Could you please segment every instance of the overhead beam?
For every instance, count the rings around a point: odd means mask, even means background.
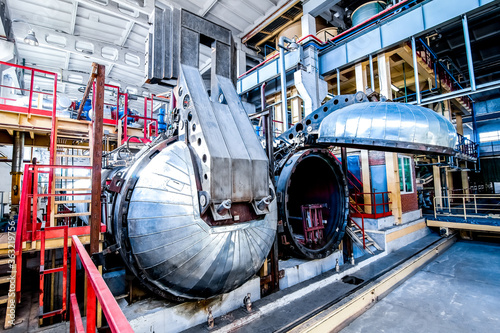
[[[211,0],[204,6],[200,12],[200,16],[204,17],[212,8],[218,1],[219,0]]]
[[[445,0],[435,0],[431,1],[425,1],[408,9],[395,14],[378,24],[364,30],[358,33],[351,38],[345,38],[343,41],[337,40],[338,44],[330,48],[320,56],[320,75],[327,75],[333,72],[338,68],[342,68],[347,65],[355,63],[373,53],[380,52],[406,41],[413,36],[421,36],[454,19],[459,19],[463,15],[480,8],[486,9],[486,5],[494,3],[494,0],[467,1]]]
[[[279,17],[285,12],[301,0],[286,0],[288,1],[281,1],[282,4],[284,2],[284,4],[276,10],[274,5],[270,10],[265,13],[265,19],[256,25],[251,26],[243,31],[241,35],[243,36],[241,39],[242,43],[245,43],[256,34],[265,27]]]
[[[144,14],[149,15],[151,15],[154,9],[155,5],[155,0],[142,0],[145,6],[135,5],[129,0],[111,0],[125,7],[132,8],[137,11]]]
[[[77,2],[85,5],[93,9],[96,9],[105,13],[110,14],[141,25],[149,28],[149,16],[152,12],[153,8],[148,12],[145,12],[145,8],[139,7],[132,4],[128,2],[118,0],[112,1],[107,1],[107,3],[103,3],[95,1],[89,0],[76,0]],[[127,14],[125,11],[120,10],[119,4],[124,9],[128,8],[132,11],[136,11],[136,16]],[[144,0],[147,2],[151,2],[151,0]]]
[[[78,1],[74,1],[73,4],[73,8],[72,17],[71,17],[69,33],[72,35],[74,35],[75,28],[76,24],[76,20],[78,9]]]
[[[94,60],[106,63],[114,63],[129,67],[144,68],[144,61],[145,55],[143,53],[120,46],[114,44],[97,41],[95,39],[87,38],[80,36],[74,36],[43,27],[33,25],[32,27],[38,38],[40,46],[50,48],[84,56]],[[111,48],[117,50],[117,59],[113,60],[102,56],[103,52],[103,48]],[[77,42],[87,43],[93,46],[93,52],[91,53],[83,52],[76,49]],[[65,42],[65,46],[59,43],[51,43],[47,42],[47,36],[54,36],[66,41]],[[20,34],[15,34],[17,43],[23,43],[24,35]],[[131,60],[126,61],[126,54],[130,57],[135,57],[139,62],[135,64],[131,63]],[[34,51],[37,52],[37,46],[32,46]]]
[[[303,4],[303,12],[311,15],[315,17],[319,15],[328,10],[335,5],[341,1],[339,0],[310,0]]]

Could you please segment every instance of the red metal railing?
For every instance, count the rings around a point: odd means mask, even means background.
[[[153,135],[153,129],[156,136],[158,132],[158,120],[153,117],[153,113],[154,109],[153,104],[153,98],[148,97],[144,97],[144,111],[143,116],[135,115],[128,115],[128,98],[125,99],[124,114],[120,119],[123,123],[123,139],[121,140],[121,144],[125,143],[130,137],[127,132],[128,128],[128,119],[132,118],[136,121],[142,119],[144,123],[143,127],[143,138],[138,138],[132,137],[130,141],[133,142],[140,142],[144,143],[151,142],[151,138]],[[150,116],[148,116],[148,109],[150,112]]]
[[[362,213],[351,203],[350,204],[350,211],[349,218],[350,222],[355,224],[361,231],[362,232],[363,246],[364,250],[366,248],[365,233],[364,221],[364,217]],[[361,226],[351,217],[358,215],[361,219]]]
[[[128,94],[122,93],[120,91],[120,87],[113,85],[105,84],[105,90],[112,91],[114,96],[116,96],[116,101],[112,100],[106,100],[106,96],[103,97],[104,101],[103,105],[106,106],[116,108],[116,113],[111,112],[111,118],[103,118],[103,123],[110,125],[118,126],[119,116],[120,102],[120,98],[124,97],[126,101],[128,98]],[[94,80],[92,84],[92,105],[95,106],[95,100],[96,96],[95,92],[96,86],[96,81]]]
[[[376,219],[392,215],[392,211],[389,206],[392,202],[389,201],[389,197],[391,192],[373,192],[369,193],[353,193],[352,196],[356,210],[351,216],[358,217],[363,217]],[[364,200],[365,196],[369,196],[371,199],[371,203],[365,203]],[[371,207],[371,213],[367,213],[365,207]],[[382,207],[382,212],[378,213],[377,211],[377,207]],[[362,208],[362,213],[358,208],[358,207]],[[379,199],[377,203],[377,197],[382,199]]]
[[[56,91],[57,93],[57,82],[58,74],[51,72],[1,61],[0,60],[0,65],[21,69],[30,74],[30,78],[29,89],[11,86],[0,85],[0,88],[6,88],[15,90],[21,92],[27,92],[29,100],[27,107],[23,106],[15,105],[16,99],[4,97],[0,97],[1,102],[0,105],[0,109],[4,111],[9,111],[31,115],[38,115],[51,117],[55,115],[57,100]],[[52,80],[53,89],[52,93],[39,90],[34,90],[36,74],[43,74],[42,78]],[[43,109],[43,107],[35,107],[33,104],[33,98],[34,94],[45,95],[52,96],[52,109]]]
[[[48,228],[42,232],[42,225],[50,226],[50,207],[54,198],[71,197],[75,196],[79,197],[91,195],[87,192],[81,193],[56,193],[57,190],[52,191],[52,184],[50,178],[46,190],[39,194],[39,187],[40,175],[45,174],[53,175],[54,169],[91,169],[90,166],[47,165],[38,165],[26,164],[24,170],[17,228],[15,246],[15,251],[17,268],[16,275],[16,296],[17,302],[20,302],[23,242],[33,242],[41,240],[44,232],[44,239],[52,239],[63,238],[64,234],[63,230]],[[69,236],[78,235],[86,235],[90,234],[90,226],[69,226],[68,233]],[[42,215],[41,223],[38,220],[38,211],[45,208],[46,213]],[[44,205],[38,203],[40,198],[48,198]],[[101,223],[101,232],[106,232],[106,226]]]
[[[85,332],[81,315],[79,309],[76,294],[76,257],[79,256],[87,278],[87,306],[86,310],[87,326],[87,332],[95,332],[96,328],[96,314],[97,306],[96,299],[99,301],[111,332],[115,333],[128,333],[133,331],[127,319],[120,308],[106,284],[78,237],[74,236],[72,238],[70,289],[70,332],[76,332],[80,333]]]

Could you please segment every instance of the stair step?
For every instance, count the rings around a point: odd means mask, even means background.
[[[88,155],[79,155],[63,154],[56,154],[56,157],[63,157],[80,158],[92,158],[92,156]]]
[[[55,191],[89,191],[90,193],[91,189],[92,188],[56,188]]]
[[[0,265],[3,265],[8,264],[14,261],[14,259],[6,258],[1,258],[0,261]]]
[[[4,304],[8,302],[8,295],[3,295],[5,296],[1,296],[0,299],[0,304]]]
[[[91,200],[62,200],[60,201],[55,201],[56,206],[57,205],[73,203],[91,203]]]
[[[11,276],[9,275],[5,275],[7,276],[0,276],[0,284],[4,284],[10,282],[10,280]]]
[[[85,212],[83,213],[67,213],[55,214],[54,217],[68,217],[85,216],[89,216],[92,214],[89,212]]]
[[[88,146],[79,146],[69,145],[57,144],[57,148],[64,148],[75,149],[90,150],[90,147]]]
[[[91,179],[91,177],[89,176],[55,176],[55,179],[70,180],[76,180],[87,179]]]

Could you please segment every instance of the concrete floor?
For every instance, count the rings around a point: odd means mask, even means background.
[[[341,333],[412,332],[500,332],[500,245],[487,243],[464,241],[459,241],[447,251],[437,258],[342,330]]]
[[[341,272],[337,273],[333,270],[298,284],[292,287],[279,291],[253,303],[252,318],[241,308],[219,318],[215,318],[215,331],[220,330],[226,332],[251,333],[260,332],[265,333],[279,330],[286,331],[285,326],[299,319],[327,303],[340,298],[353,291],[357,286],[343,282],[339,279],[327,284],[323,282],[354,267],[348,264],[341,266]],[[437,234],[431,234],[389,254],[382,253],[383,256],[350,274],[366,281],[381,273],[390,267],[408,259],[420,250],[441,239]],[[185,333],[196,333],[206,331],[206,324],[202,324],[185,331]],[[296,293],[300,294],[300,298],[287,298]],[[358,258],[357,265],[361,266],[362,258]],[[317,286],[311,290],[302,291],[312,286]],[[370,260],[371,256],[367,255],[365,260]],[[242,320],[242,324],[237,324],[238,320]]]

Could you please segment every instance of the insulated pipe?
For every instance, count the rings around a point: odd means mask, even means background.
[[[285,48],[284,43],[290,43],[294,42],[292,40],[282,35],[279,40],[280,62],[281,83],[282,97],[282,103],[281,107],[283,126],[283,133],[288,129],[288,116],[287,95],[286,76],[285,53]]]
[[[14,141],[13,150],[12,161],[11,172],[14,173],[21,173],[22,171],[23,156],[24,150],[24,132],[15,131],[14,136]]]
[[[475,91],[476,90],[476,86],[474,70],[471,49],[469,33],[467,16],[463,14],[462,21],[466,52],[468,67],[470,83],[471,91]]]
[[[421,97],[419,84],[418,73],[418,67],[416,50],[416,46],[415,37],[412,37],[411,41],[412,49],[412,53],[414,72],[415,82],[415,86],[417,101],[417,105],[421,105]]]
[[[20,199],[20,191],[22,170],[23,158],[25,137],[24,132],[14,131],[14,140],[12,158],[11,172],[12,178],[11,188],[12,192],[11,202],[13,206],[18,206]]]

